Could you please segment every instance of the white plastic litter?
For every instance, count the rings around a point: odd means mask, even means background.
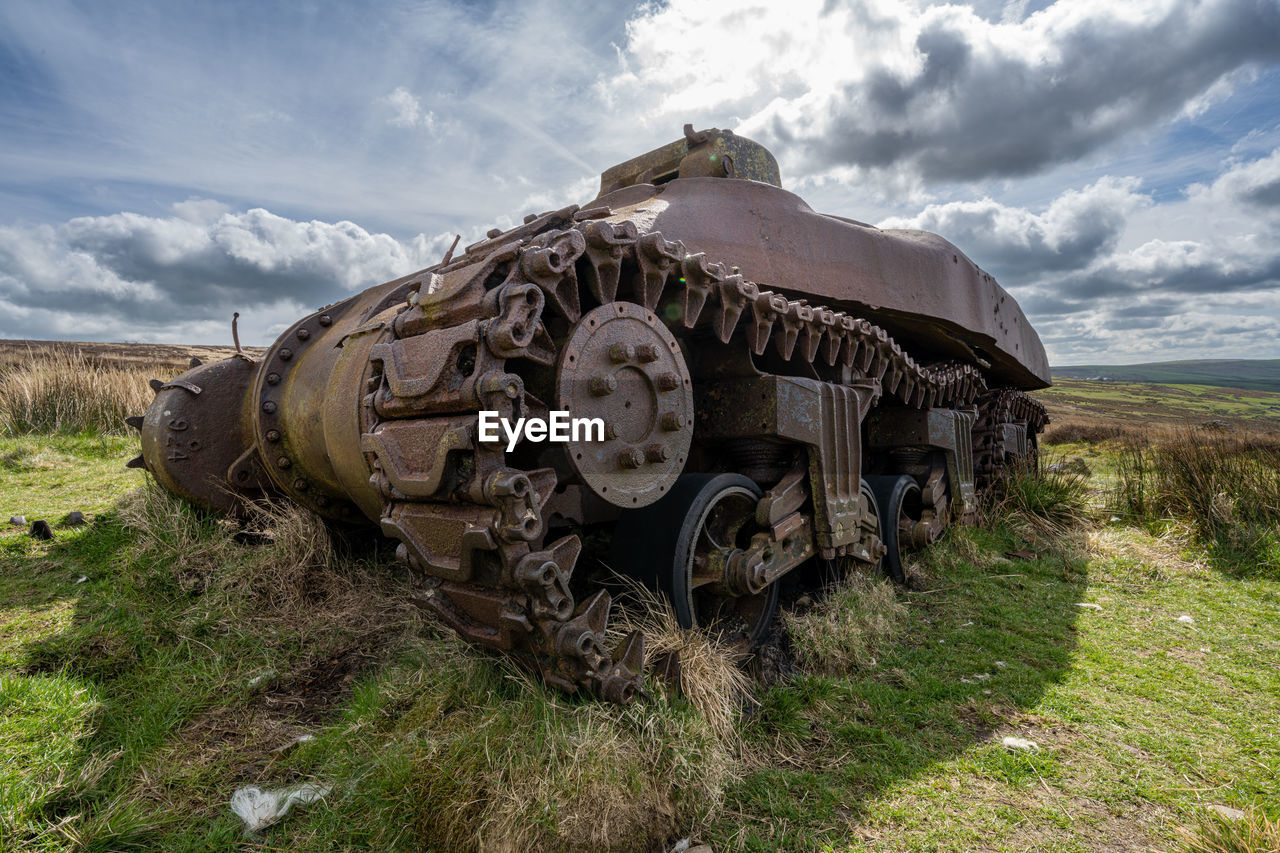
[[[962,627],[968,627],[974,625],[974,621],[969,621],[959,626]]]
[[[1113,515],[1110,519],[1111,522],[1118,522],[1122,520],[1120,516]]]
[[[670,849],[669,853],[687,853],[692,844],[692,838],[684,838],[677,841],[674,846]]]
[[[1029,740],[1013,736],[1005,736],[1002,741],[1002,745],[1007,749],[1014,751],[1039,752],[1040,748],[1036,742]]]
[[[74,584],[78,584],[86,582],[88,580],[87,576],[82,575],[77,578]]]
[[[275,678],[276,672],[272,669],[267,669],[250,679],[249,678],[248,685],[250,687],[255,687],[264,682]]]
[[[1194,618],[1187,614],[1183,614],[1177,617],[1177,621],[1181,623],[1188,624],[1194,624]]]
[[[326,796],[331,791],[331,786],[305,783],[286,788],[263,790],[254,785],[238,789],[233,794],[229,803],[231,809],[244,823],[248,831],[257,832],[281,820],[295,803],[304,804],[313,802]]]
[[[1005,661],[999,660],[994,661],[994,666],[1001,668],[1005,668],[1007,665]]]
[[[1086,602],[1079,602],[1075,605],[1080,608],[1096,610],[1101,611],[1102,607],[1098,604]]]
[[[1210,804],[1207,808],[1225,818],[1231,820],[1244,820],[1247,816],[1244,811],[1229,806],[1218,804]]]

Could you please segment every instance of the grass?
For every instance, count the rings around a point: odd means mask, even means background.
[[[1161,435],[1153,441],[1129,440],[1119,452],[1114,503],[1117,510],[1151,525],[1185,524],[1218,564],[1237,573],[1262,574],[1280,580],[1280,440],[1269,436],[1185,430]]]
[[[861,575],[785,618],[793,658],[769,687],[751,682],[704,638],[674,629],[669,612],[640,600],[615,617],[617,630],[643,625],[655,650],[680,648],[687,699],[671,698],[659,682],[646,683],[652,700],[623,709],[552,692],[499,656],[467,647],[406,605],[416,582],[371,543],[335,541],[309,517],[281,509],[256,520],[269,544],[240,545],[232,526],[191,513],[121,466],[133,451],[128,437],[33,434],[0,438],[0,508],[55,520],[76,508],[92,521],[37,543],[16,530],[0,530],[0,850],[657,849],[690,835],[723,850],[1265,850],[1280,814],[1280,670],[1280,579],[1217,570],[1212,549],[1187,522],[1112,518],[1103,502],[1121,467],[1114,439],[1048,449],[1085,458],[1092,473],[1015,479],[987,510],[987,527],[954,529],[909,564],[912,583],[903,589]],[[277,787],[305,781],[335,785],[332,793],[257,836],[245,836],[226,801],[243,784]],[[1013,752],[1000,745],[1005,734],[1034,740],[1039,752]],[[1244,810],[1245,822],[1214,818],[1211,804]]]
[[[127,430],[123,418],[144,413],[154,396],[148,384],[150,378],[168,378],[186,369],[186,365],[166,363],[130,364],[88,357],[78,350],[60,351],[51,354],[42,350],[7,352],[0,362],[0,436],[39,433],[80,434],[84,433],[121,434]]]

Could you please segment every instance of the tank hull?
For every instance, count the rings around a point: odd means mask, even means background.
[[[818,213],[794,193],[762,182],[708,178],[682,178],[660,185],[636,185],[604,195],[586,206],[608,206],[617,220],[630,220],[711,258],[731,259],[744,277],[795,299],[806,299],[869,319],[912,348],[913,355],[990,364],[989,374],[995,382],[1028,391],[1050,385],[1049,364],[1041,341],[1015,300],[989,275],[946,239],[924,231],[885,230]]]

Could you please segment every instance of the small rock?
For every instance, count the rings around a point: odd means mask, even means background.
[[[1210,804],[1207,808],[1225,818],[1231,820],[1242,820],[1246,818],[1246,813],[1239,809],[1224,805],[1218,804]]]
[[[1035,752],[1039,752],[1040,748],[1036,742],[1029,740],[1013,736],[1005,736],[1002,741],[1002,745],[1007,749],[1012,751]]]
[[[1103,609],[1099,604],[1084,602],[1079,602],[1075,605],[1080,608],[1095,610],[1100,611]]]
[[[712,848],[708,845],[700,844],[688,849],[687,853],[712,853]]]
[[[1186,624],[1194,624],[1194,618],[1187,614],[1183,614],[1178,616],[1176,621]]]
[[[983,689],[982,692],[983,694],[988,696],[992,695],[992,691],[989,689]]]
[[[975,680],[980,681],[984,681],[989,679],[993,676],[988,673],[979,673],[972,676]]]
[[[15,515],[10,517],[9,522],[11,525],[18,526],[25,526],[27,522],[24,516],[20,515]]]
[[[1000,668],[1004,668],[1007,666],[1006,662],[999,660],[994,661],[995,666]]]
[[[42,540],[51,540],[53,536],[52,530],[46,520],[40,519],[32,522],[29,534],[32,538]]]
[[[1200,646],[1199,651],[1203,653],[1209,653],[1211,652],[1211,648],[1207,647],[1201,647]]]
[[[969,627],[975,624],[974,623],[973,621],[966,621],[968,622],[962,624],[960,627]]]
[[[798,608],[807,608],[813,605],[813,600],[809,595],[805,594],[798,597],[795,602],[795,606]]]
[[[69,513],[65,517],[62,522],[62,526],[71,527],[81,526],[85,524],[85,518],[83,512],[77,510]]]

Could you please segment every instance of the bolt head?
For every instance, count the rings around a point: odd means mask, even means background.
[[[262,410],[269,414],[275,413],[277,409],[277,405],[274,401],[268,400],[262,404]]]
[[[332,318],[326,314],[318,318],[319,324],[323,327],[329,327],[332,323]]]
[[[270,373],[266,376],[266,382],[271,385],[275,385],[279,383],[281,378],[279,374],[274,372]]]
[[[640,450],[636,448],[630,448],[620,452],[618,456],[618,460],[620,467],[628,469],[634,469],[639,468],[644,461],[644,457]]]
[[[655,463],[659,463],[667,461],[668,457],[668,453],[667,449],[664,445],[655,443],[646,447],[645,452],[645,457],[648,462]]]
[[[679,379],[674,373],[666,372],[656,376],[654,380],[657,387],[660,391],[665,392],[674,390],[681,384]]]
[[[615,343],[608,349],[608,354],[611,361],[616,364],[622,364],[631,361],[636,355],[636,349],[633,345],[626,343]]]
[[[278,457],[276,461],[277,466],[282,469],[286,469],[290,467],[292,463],[290,459],[286,456],[282,456]]]
[[[590,392],[595,396],[606,396],[616,391],[618,383],[616,378],[611,374],[599,374],[590,378],[589,385]]]
[[[281,439],[281,434],[278,430],[272,429],[266,432],[265,436],[269,442],[277,442]]]
[[[293,354],[291,349],[287,348],[283,348],[278,352],[279,358],[283,361],[287,361],[291,359]]]
[[[661,419],[661,425],[664,431],[676,431],[681,430],[684,426],[684,419],[678,414],[674,412],[666,412]]]
[[[299,340],[303,341],[308,340],[310,336],[310,332],[306,328],[301,328],[296,331],[296,336]]]
[[[294,481],[293,485],[295,489],[299,491],[303,491],[307,489],[309,485],[307,479],[299,478]]]
[[[636,355],[642,363],[651,363],[655,361],[659,358],[659,350],[654,344],[641,344],[635,348]]]

